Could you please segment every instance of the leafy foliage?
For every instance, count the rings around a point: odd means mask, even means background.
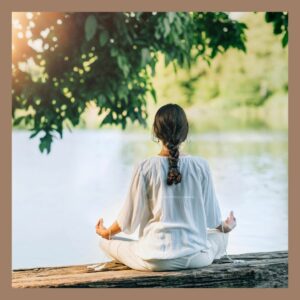
[[[277,35],[283,35],[282,38],[282,46],[285,47],[288,43],[288,13],[286,12],[268,12],[265,14],[265,18],[266,22],[271,23],[273,23],[273,33]]]
[[[138,121],[141,125],[146,126],[147,112],[146,96],[150,93],[156,102],[156,93],[151,80],[155,72],[158,53],[162,53],[165,58],[165,65],[173,64],[175,71],[177,67],[188,68],[200,57],[208,63],[220,53],[225,53],[230,47],[246,51],[245,24],[232,19],[225,13],[182,12],[154,13],[149,12],[103,13],[36,13],[16,13],[13,34],[12,97],[14,126],[24,121],[32,131],[31,138],[43,133],[40,139],[40,151],[50,153],[51,145],[56,132],[62,139],[64,126],[76,126],[89,101],[93,101],[99,108],[99,115],[104,115],[100,127],[106,124],[115,124],[125,129],[128,121]],[[16,113],[20,110],[27,113],[21,116]]]
[[[199,108],[216,111],[217,107],[223,111],[227,109],[228,113],[237,108],[254,109],[267,105],[268,100],[274,99],[275,95],[286,98],[288,87],[288,51],[287,47],[282,47],[281,42],[281,37],[273,34],[273,25],[265,22],[265,13],[249,13],[244,14],[239,18],[248,26],[247,35],[247,55],[240,51],[232,49],[214,59],[209,67],[201,60],[192,65],[190,70],[181,69],[174,75],[171,67],[164,68],[159,64],[159,71],[155,77],[153,83],[158,93],[157,94],[161,104],[169,103],[169,99],[176,99],[177,102],[191,111]]]

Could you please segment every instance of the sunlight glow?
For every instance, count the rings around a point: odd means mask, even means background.
[[[228,13],[230,18],[234,20],[236,20],[240,19],[243,15],[247,13],[248,12],[230,12]]]

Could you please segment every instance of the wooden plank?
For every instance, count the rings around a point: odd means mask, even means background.
[[[100,272],[89,272],[86,265],[60,267],[56,267],[14,270],[12,273],[12,287],[17,288],[38,288],[42,287],[53,288],[89,287],[94,288],[127,288],[150,287],[187,287],[191,288],[210,287],[214,288],[223,287],[288,287],[288,251],[279,251],[275,252],[251,253],[229,256],[233,259],[243,260],[244,264],[237,264],[233,263],[226,258],[214,261],[213,265],[203,268],[161,272],[146,272],[133,270],[119,263],[112,261],[108,266],[108,270]]]

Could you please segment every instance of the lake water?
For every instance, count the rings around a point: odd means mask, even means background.
[[[114,130],[76,130],[71,133],[66,132],[63,140],[55,140],[51,153],[42,155],[38,149],[38,139],[29,140],[29,133],[25,131],[13,131],[13,163],[12,194],[13,258],[12,265],[13,269],[41,266],[51,266],[90,263],[110,260],[100,249],[98,245],[100,237],[95,234],[95,224],[100,217],[104,217],[104,225],[108,226],[115,220],[124,199],[135,163],[159,152],[159,146],[151,140],[151,135],[147,133],[131,133]],[[210,163],[216,190],[224,218],[232,208],[237,216],[238,226],[229,236],[228,254],[248,252],[288,250],[288,141],[286,132],[251,131],[242,132],[191,134],[183,147],[184,152],[205,157]],[[128,237],[136,238],[138,231]]]

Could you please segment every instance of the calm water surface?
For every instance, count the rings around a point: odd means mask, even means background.
[[[104,226],[109,226],[115,219],[124,200],[135,163],[159,152],[159,146],[152,141],[149,133],[124,133],[120,131],[90,130],[78,130],[71,133],[66,132],[63,140],[55,140],[51,153],[47,155],[40,155],[38,148],[38,139],[28,140],[29,133],[25,131],[13,131],[13,204],[12,216],[13,236],[13,269],[40,266],[50,266],[90,263],[109,260],[97,245],[100,237],[95,234],[94,226],[99,217],[104,217]],[[275,132],[233,132],[223,133],[191,134],[183,148],[184,152],[205,157],[210,163],[216,190],[224,218],[232,208],[237,216],[238,227],[231,233],[228,254],[248,252],[288,250],[288,146],[287,133]],[[137,238],[138,231],[128,237]]]

